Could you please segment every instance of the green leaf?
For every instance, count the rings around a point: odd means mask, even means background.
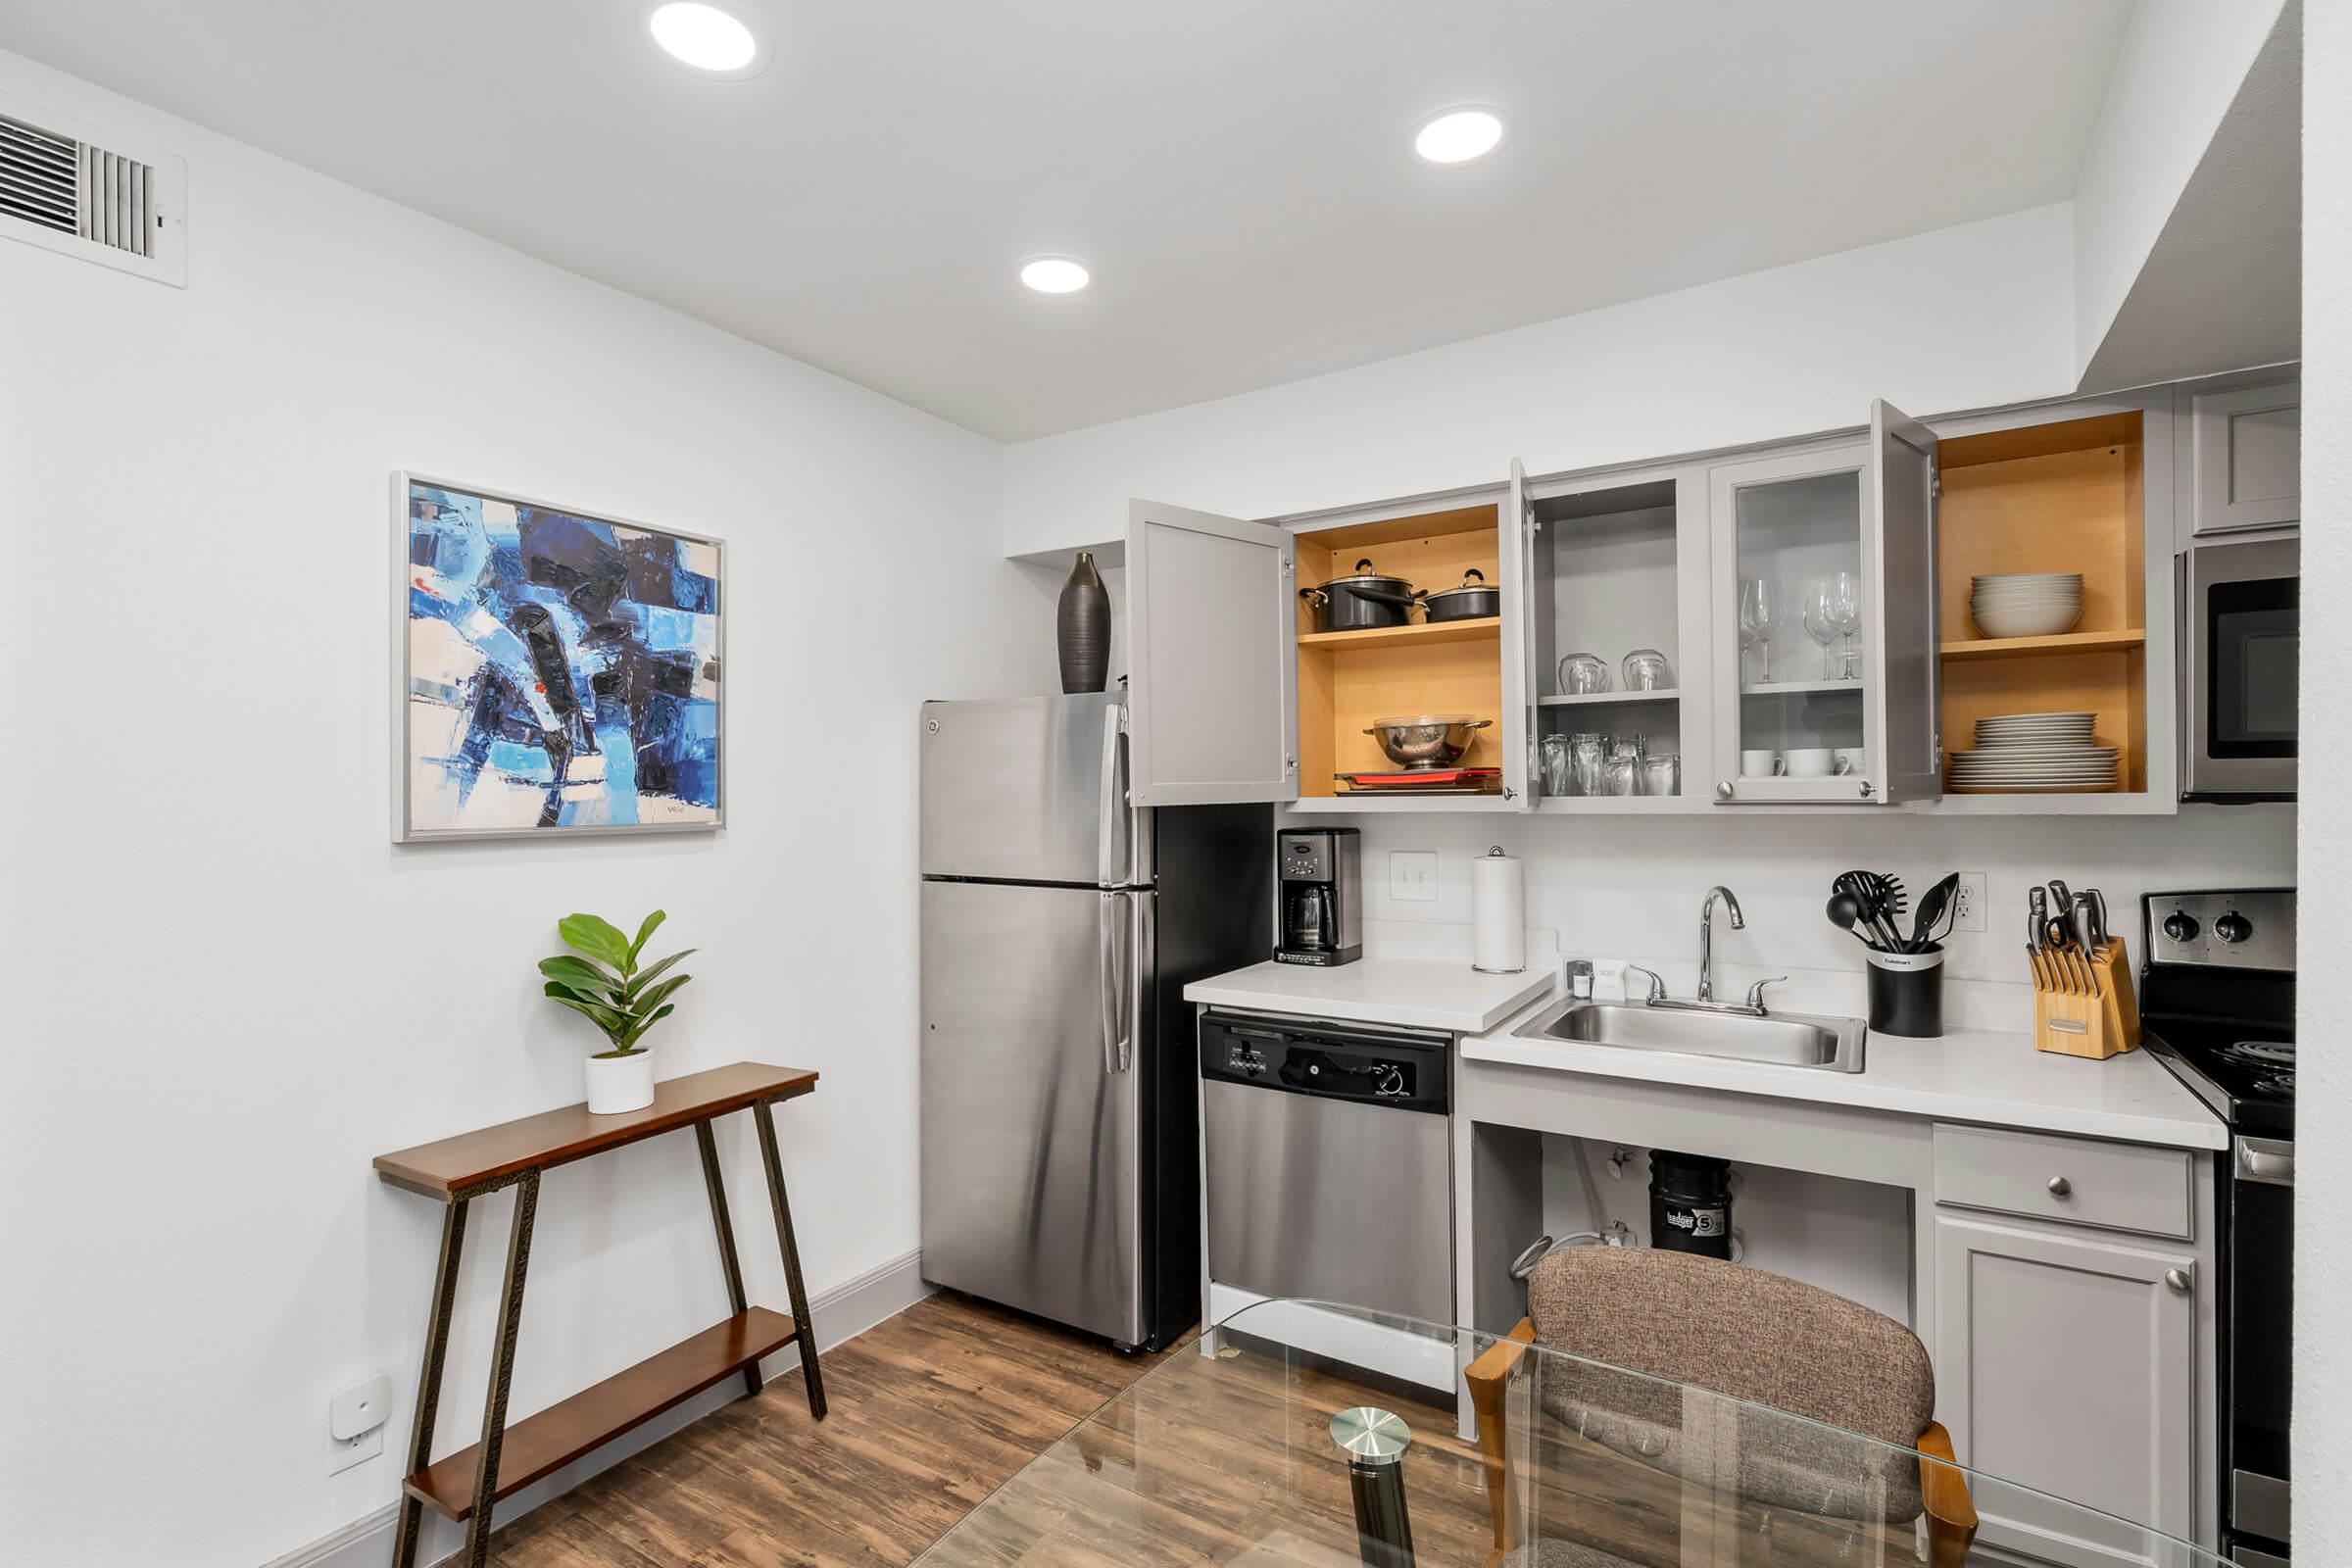
[[[662,1003],[690,980],[693,976],[681,974],[661,982],[642,994],[630,999],[627,1009],[633,1013],[640,1015]]]
[[[609,993],[617,997],[624,989],[624,981],[585,959],[566,956],[557,956],[540,960],[538,967],[542,974],[583,994]]]
[[[551,983],[546,989],[546,994],[553,1000],[588,1017],[604,1033],[617,1045],[629,1028],[619,1017],[608,1009],[580,1000]]]
[[[648,915],[642,924],[633,942],[629,945],[628,956],[633,962],[654,931],[665,920],[665,911],[658,909]]]
[[[560,935],[566,945],[625,974],[629,973],[631,949],[627,940],[614,926],[593,914],[575,913],[564,918],[559,924]]]
[[[678,960],[698,950],[686,949],[665,956],[657,962],[637,972],[628,983],[627,996],[641,995],[646,986]]]
[[[638,1021],[626,1034],[620,1042],[624,1047],[633,1048],[635,1044],[653,1024],[674,1011],[674,1005],[664,1004],[649,1016]]]

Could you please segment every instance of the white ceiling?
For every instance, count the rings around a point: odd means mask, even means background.
[[[639,0],[7,0],[0,44],[575,270],[688,313],[1003,440],[1027,438],[1217,396],[2068,197],[2131,0],[1775,0],[1768,4],[1606,0],[731,0],[773,42],[772,64],[751,80],[700,79],[653,50]],[[1410,155],[1410,132],[1430,112],[1470,101],[1498,107],[1510,127],[1502,149],[1478,165],[1432,169]],[[1044,251],[1084,257],[1098,277],[1088,293],[1048,299],[1017,286],[1016,263]]]

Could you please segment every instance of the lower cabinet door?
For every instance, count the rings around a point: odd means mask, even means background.
[[[1993,1478],[1977,1487],[1983,1543],[2041,1561],[2093,1568],[2171,1564],[2145,1533],[2044,1503],[2041,1492],[2182,1538],[2196,1539],[2196,1292],[2204,1287],[2194,1255],[2182,1250],[1990,1223],[1938,1210],[1935,1216],[1937,1289],[1937,1408],[1963,1463]]]

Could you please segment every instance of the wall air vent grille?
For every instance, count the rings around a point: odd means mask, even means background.
[[[83,128],[50,116],[0,107],[0,234],[173,284],[184,284],[184,167],[177,158],[154,158],[116,150],[92,138]]]

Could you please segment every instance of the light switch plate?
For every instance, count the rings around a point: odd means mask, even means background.
[[[1393,901],[1413,902],[1435,901],[1438,897],[1437,882],[1438,856],[1435,852],[1392,851],[1389,858],[1389,896]]]

